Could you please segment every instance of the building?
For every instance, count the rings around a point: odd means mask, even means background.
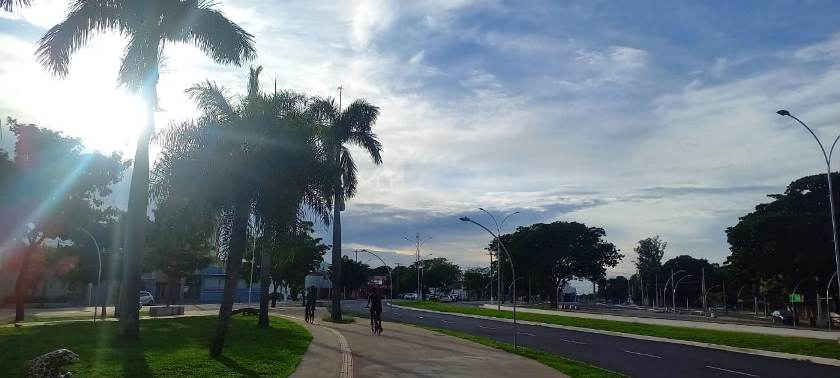
[[[329,278],[326,272],[322,272],[316,271],[317,272],[312,272],[305,276],[305,288],[308,289],[312,287],[316,288],[316,299],[328,299],[331,297],[332,283]]]

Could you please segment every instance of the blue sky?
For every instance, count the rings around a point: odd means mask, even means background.
[[[375,167],[359,152],[360,192],[344,212],[344,249],[363,248],[385,252],[386,260],[410,263],[414,246],[402,239],[417,232],[434,237],[423,248],[469,267],[487,263],[482,249],[489,240],[479,229],[456,221],[462,214],[486,221],[476,210],[481,206],[499,214],[521,210],[508,226],[568,219],[607,229],[607,236],[628,256],[611,274],[631,273],[635,241],[658,234],[670,244],[665,258],[687,253],[721,263],[728,254],[724,231],[771,193],[780,193],[791,180],[821,171],[820,157],[809,135],[773,112],[784,107],[801,116],[826,140],[840,132],[840,11],[840,5],[830,1],[715,1],[701,2],[649,1],[521,2],[467,1],[392,2],[388,1],[330,2],[224,0],[218,7],[255,36],[266,89],[274,85],[322,96],[336,96],[336,87],[343,84],[345,99],[365,98],[381,107],[382,115],[376,129],[384,145],[384,166]],[[34,43],[48,27],[61,19],[65,1],[38,0],[33,8],[17,14],[0,13],[0,113],[83,137],[90,149],[131,151],[138,120],[136,99],[114,85],[124,41],[115,36],[100,36],[76,57],[67,80],[52,79],[33,59]],[[157,115],[158,127],[194,116],[196,110],[182,91],[191,84],[209,78],[242,93],[248,69],[216,65],[192,47],[168,46],[159,92],[163,112]],[[329,241],[329,229],[319,229]]]

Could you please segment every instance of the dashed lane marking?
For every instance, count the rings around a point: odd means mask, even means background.
[[[587,343],[579,341],[572,340],[560,338],[558,339],[561,341],[576,344],[582,345],[586,345]]]
[[[655,355],[638,352],[631,351],[627,350],[624,350],[624,352],[648,357],[660,359],[662,358],[661,356],[657,356]]]
[[[712,366],[707,365],[704,367],[717,370],[745,376],[754,377],[760,377],[757,375],[733,370]]]

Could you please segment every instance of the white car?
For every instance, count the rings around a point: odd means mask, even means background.
[[[155,301],[153,296],[150,292],[146,291],[140,291],[139,296],[139,302],[140,306],[144,306],[145,305],[149,306],[153,305]]]
[[[444,295],[440,297],[440,302],[455,302],[456,300],[456,298],[452,295]]]
[[[415,293],[406,293],[403,298],[407,300],[418,300],[418,295]]]

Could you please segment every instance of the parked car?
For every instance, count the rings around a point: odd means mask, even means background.
[[[780,323],[785,324],[793,322],[793,313],[789,311],[785,310],[776,310],[771,313],[771,319],[773,323]]]
[[[140,306],[145,306],[143,305],[149,306],[154,305],[155,300],[153,296],[150,292],[146,291],[140,291],[139,296],[139,302]]]
[[[455,302],[456,300],[456,298],[454,296],[450,295],[444,295],[440,297],[440,302]]]
[[[418,295],[415,293],[406,293],[403,298],[407,300],[418,300]]]

